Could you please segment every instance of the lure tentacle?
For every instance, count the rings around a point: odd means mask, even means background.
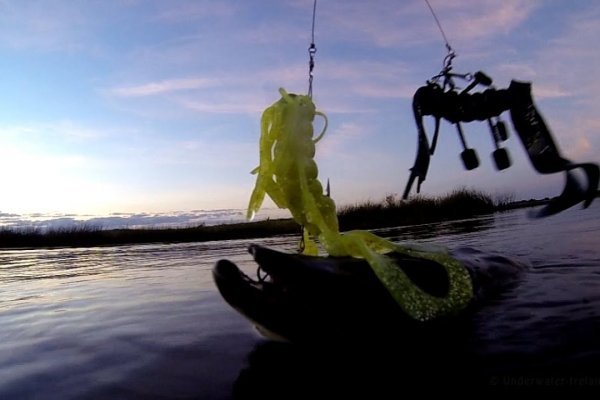
[[[323,113],[318,111],[314,114],[321,116],[324,120],[324,127],[322,131],[313,141],[315,144],[321,140],[325,134],[328,126],[328,119],[326,115]]]

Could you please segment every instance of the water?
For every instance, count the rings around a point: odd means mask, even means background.
[[[150,213],[113,213],[106,215],[72,214],[52,213],[48,214],[40,213],[26,214],[4,213],[0,211],[0,229],[19,230],[37,230],[44,231],[60,229],[119,229],[124,228],[128,229],[149,228],[178,228],[202,225],[210,226],[214,225],[240,223],[246,221],[246,209],[222,209],[220,210],[199,210]],[[286,210],[266,207],[262,209],[260,214],[256,216],[256,221],[272,218],[288,218],[290,213]]]
[[[270,239],[164,245],[145,245],[74,249],[0,251],[0,398],[5,399],[142,399],[197,398],[206,399],[249,398],[271,394],[280,398],[299,390],[309,395],[328,390],[332,393],[361,390],[371,393],[378,387],[386,387],[377,368],[389,355],[369,350],[371,343],[361,343],[341,353],[299,351],[294,346],[271,343],[260,337],[247,321],[222,301],[212,281],[211,270],[217,259],[229,258],[251,274],[255,267],[245,248],[252,242],[293,252],[297,237]],[[597,202],[586,210],[574,209],[544,220],[528,220],[525,209],[468,220],[383,230],[377,232],[394,240],[414,240],[445,245],[453,249],[466,248],[507,255],[531,265],[516,287],[476,312],[452,357],[459,357],[466,374],[483,371],[487,384],[509,386],[600,386],[600,207]],[[398,363],[384,370],[398,380],[403,370]],[[442,366],[441,356],[431,362]]]

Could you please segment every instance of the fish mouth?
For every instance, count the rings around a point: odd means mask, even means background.
[[[212,271],[215,283],[224,300],[242,315],[251,321],[260,333],[270,339],[310,343],[345,343],[371,338],[379,341],[405,339],[402,343],[431,343],[440,341],[444,337],[451,340],[450,331],[459,330],[462,322],[468,321],[470,314],[479,309],[481,305],[516,286],[522,273],[530,267],[526,264],[499,254],[486,253],[470,248],[457,248],[451,253],[468,271],[474,289],[473,300],[463,312],[452,317],[420,322],[408,316],[396,302],[365,260],[351,257],[320,257],[287,253],[253,244],[247,248],[258,266],[256,278],[250,277],[231,261],[224,259],[218,261]],[[449,279],[445,268],[437,262],[396,253],[386,253],[415,285],[432,296],[444,297],[449,291]]]
[[[327,319],[327,315],[334,315],[331,321],[337,320],[340,327],[343,319],[350,319],[351,310],[358,312],[356,301],[347,301],[369,285],[360,281],[364,279],[380,285],[365,261],[351,258],[316,257],[297,254],[289,254],[257,245],[249,245],[248,250],[258,265],[256,278],[251,278],[230,260],[219,260],[213,269],[213,278],[220,293],[227,303],[252,322],[260,333],[271,339],[290,341],[296,341],[309,337],[314,339],[323,332],[338,331]]]
[[[363,335],[373,331],[388,330],[392,324],[403,326],[418,324],[404,313],[365,260],[351,257],[320,257],[286,253],[256,245],[250,245],[248,250],[258,265],[257,278],[251,278],[229,260],[219,260],[213,269],[214,281],[224,299],[236,310],[251,321],[262,334],[272,339],[283,339],[288,341],[317,340],[326,336]],[[393,253],[389,255],[411,280],[432,295],[443,296],[449,291],[449,282],[444,266],[430,261]]]

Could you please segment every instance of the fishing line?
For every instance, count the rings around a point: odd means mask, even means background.
[[[449,43],[448,39],[435,12],[428,0],[424,0],[431,12],[433,16],[445,43],[446,49],[447,47],[448,52],[453,52],[453,50]]]
[[[317,0],[314,0],[313,7],[312,21],[311,38],[311,43],[308,49],[309,57],[309,80],[308,95],[311,99],[312,95],[314,72],[312,71],[314,70],[315,62],[314,60],[317,49],[315,43],[315,28],[316,14]]]
[[[312,19],[311,36],[311,41],[310,45],[308,49],[309,57],[309,67],[308,90],[308,97],[312,99],[313,84],[314,72],[315,60],[315,56],[317,49],[315,43],[315,30],[316,14],[317,0],[314,0],[313,5]],[[302,224],[301,229],[301,240],[299,246],[299,252],[301,253],[304,251],[306,243],[305,242],[305,237],[307,233],[304,226]]]

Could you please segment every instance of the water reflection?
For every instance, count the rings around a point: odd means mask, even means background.
[[[397,241],[434,239],[455,249],[461,246],[472,246],[510,257],[514,255],[534,265],[517,284],[508,285],[500,296],[482,307],[452,335],[447,331],[437,333],[437,337],[410,341],[408,350],[402,338],[392,342],[365,338],[349,344],[322,344],[310,347],[270,342],[259,342],[249,354],[246,367],[242,369],[234,386],[235,398],[334,397],[355,397],[359,394],[374,398],[385,397],[411,387],[422,393],[430,388],[457,387],[478,390],[498,387],[533,386],[600,386],[600,282],[596,279],[600,271],[600,207],[584,212],[568,212],[555,218],[533,221],[526,218],[521,210],[481,219],[380,230],[379,234]],[[475,261],[483,259],[480,250],[470,252]]]
[[[454,221],[449,221],[438,223],[434,223],[392,228],[379,229],[374,231],[379,235],[388,238],[393,241],[411,241],[432,239],[441,236],[450,236],[466,234],[472,234],[477,232],[491,229],[495,227],[496,217],[493,215],[481,217]]]
[[[483,384],[486,376],[535,373],[574,376],[600,377],[597,366],[600,354],[600,206],[595,203],[587,210],[570,210],[546,220],[528,220],[522,210],[475,219],[379,231],[398,241],[414,240],[441,243],[453,249],[465,247],[527,259],[533,266],[514,289],[497,301],[482,308],[469,323],[465,336],[447,346],[419,347],[418,357],[398,350],[397,343],[358,342],[346,347],[303,348],[263,341],[245,319],[223,301],[212,282],[211,269],[218,259],[228,258],[253,275],[256,267],[246,248],[253,243],[292,252],[296,250],[298,236],[254,240],[73,249],[0,251],[0,398],[84,399],[89,398],[180,398],[231,399],[233,387],[238,398],[249,398],[306,394],[307,399],[329,394],[335,398],[364,391],[374,398],[387,397],[414,382],[430,388],[450,370],[459,383],[474,376]]]
[[[248,364],[240,373],[234,384],[233,395],[234,399],[329,398],[382,398],[397,397],[416,389],[420,395],[439,391],[440,386],[447,389],[457,387],[475,389],[488,386],[491,376],[480,369],[480,364],[476,355],[462,352],[464,341],[451,343],[447,340],[441,342],[402,343],[402,337],[394,342],[383,342],[373,339],[346,345],[323,343],[309,347],[273,342],[263,342],[256,345],[248,358]]]

